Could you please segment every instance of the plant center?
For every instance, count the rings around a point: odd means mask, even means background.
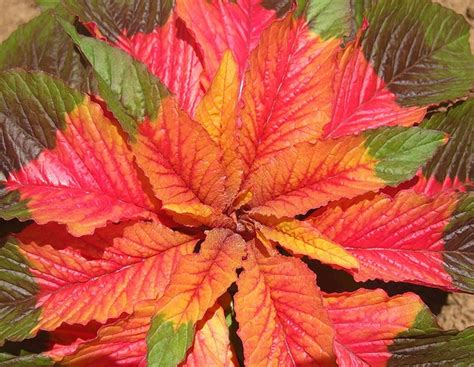
[[[241,210],[239,210],[231,214],[236,224],[236,232],[241,235],[244,240],[248,241],[254,239],[256,235],[255,230],[255,225],[252,219],[248,216],[246,212]]]

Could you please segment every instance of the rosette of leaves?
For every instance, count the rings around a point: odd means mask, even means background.
[[[5,237],[0,250],[0,340],[5,343],[0,366],[303,366],[468,365],[474,362],[474,330],[444,331],[417,295],[409,293],[389,297],[383,290],[360,289],[354,292],[326,293],[319,289],[315,272],[306,264],[317,261],[352,274],[358,282],[373,279],[413,283],[453,291],[474,292],[472,164],[474,101],[465,99],[474,81],[474,59],[468,45],[469,29],[462,17],[427,0],[302,0],[295,2],[288,0],[72,0],[43,2],[44,13],[15,32],[0,48],[0,143],[1,165],[0,217],[28,222],[23,230]]]

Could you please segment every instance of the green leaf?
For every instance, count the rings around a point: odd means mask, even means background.
[[[424,106],[466,95],[474,83],[474,57],[471,53],[469,43],[469,26],[462,16],[428,0],[387,0],[378,2],[367,14],[369,26],[362,43],[364,54],[377,73],[385,82],[387,86],[396,96],[399,103],[406,106]]]
[[[194,325],[191,323],[180,325],[176,331],[173,322],[163,320],[163,316],[157,315],[152,320],[151,326],[147,336],[147,363],[149,367],[161,367],[176,366],[183,361],[186,356],[187,351],[192,344],[195,332]]]
[[[0,273],[0,346],[6,340],[19,341],[31,336],[32,329],[37,325],[40,312],[36,307],[36,295],[39,291],[39,288],[30,272],[27,261],[19,251],[14,240],[9,238],[0,249],[0,267],[2,270]],[[0,354],[0,367],[9,360],[4,355]],[[16,366],[14,363],[9,365]]]
[[[110,41],[117,42],[120,36],[124,35],[129,37],[137,33],[150,33],[156,28],[165,24],[169,16],[174,5],[174,0],[69,0],[65,0],[64,5],[69,12],[79,17],[82,22],[91,22],[96,24],[102,34],[107,37]]]
[[[61,21],[64,28],[72,38],[94,69],[95,76],[98,81],[100,94],[107,103],[108,107],[113,113],[132,139],[136,133],[138,124],[146,119],[152,120],[157,117],[161,99],[168,94],[166,89],[155,76],[148,71],[147,67],[119,49],[112,47],[101,41],[91,38],[80,36],[72,25],[66,22]]]
[[[381,161],[375,166],[377,176],[385,180],[388,185],[396,185],[413,177],[419,167],[425,163],[435,152],[437,148],[447,141],[445,134],[441,132],[416,128],[392,127],[379,128],[381,129],[370,130],[364,133],[367,139],[365,144],[369,151],[370,155]]]
[[[362,23],[364,18],[367,15],[371,8],[377,4],[378,0],[355,0],[354,3],[354,18],[357,28],[359,28],[360,27]]]
[[[363,19],[371,8],[376,4],[378,0],[298,0],[297,14],[304,14],[312,30],[324,39],[328,39],[334,37],[341,38],[354,36],[357,29],[361,26]]]
[[[63,79],[69,86],[88,92],[94,92],[96,88],[92,76],[92,69],[86,63],[70,38],[63,30],[61,25],[56,21],[53,10],[48,10],[28,23],[19,27],[6,41],[0,45],[0,70],[6,70],[14,68],[20,68],[28,70],[40,70]],[[73,22],[73,17],[66,15],[62,9],[57,9],[56,12],[61,13],[65,22]]]
[[[5,353],[0,353],[0,367],[46,367],[53,366],[55,362],[51,359],[45,356],[33,354],[24,354],[17,356]]]
[[[304,12],[306,19],[312,31],[319,35],[324,39],[327,39],[335,37],[340,38],[354,33],[355,29],[354,30],[353,6],[351,0],[306,0],[306,3],[300,2],[300,12]]]

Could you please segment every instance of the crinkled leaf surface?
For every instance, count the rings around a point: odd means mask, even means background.
[[[448,144],[440,149],[424,168],[420,174],[420,180],[415,188],[428,194],[435,194],[441,191],[456,189],[463,191],[472,189],[474,178],[474,100],[471,99],[458,106],[452,108],[446,113],[439,113],[424,121],[421,126],[428,129],[433,129],[443,131],[449,134],[450,138]]]
[[[335,351],[339,365],[361,366],[408,366],[426,364],[450,364],[465,365],[471,361],[474,356],[474,350],[472,346],[473,330],[468,328],[463,332],[450,331],[444,332],[436,325],[434,317],[422,302],[419,297],[411,293],[407,293],[389,298],[382,290],[371,290],[361,289],[353,293],[331,294],[325,296],[324,300],[336,331]]]
[[[320,141],[314,144],[302,143],[294,146],[276,155],[249,177],[244,187],[253,193],[250,205],[253,213],[269,216],[283,217],[304,214],[311,209],[316,208],[343,197],[354,197],[369,191],[376,191],[387,185],[395,185],[413,177],[420,164],[430,157],[445,140],[443,133],[415,128],[409,129],[397,127],[374,130],[359,136],[338,138],[333,140]]]
[[[316,228],[309,223],[303,221],[293,220],[286,220],[274,222],[270,221],[265,222],[267,218],[263,218],[264,225],[258,226],[258,231],[265,239],[277,242],[286,249],[301,255],[306,255],[312,258],[317,259],[324,263],[351,269],[358,268],[359,265],[357,260],[341,246],[331,241],[320,233]]]
[[[197,0],[195,1],[177,1],[176,9],[179,16],[183,20],[194,35],[203,53],[205,69],[205,76],[208,80],[212,80],[217,70],[225,51],[229,49],[234,53],[239,67],[239,76],[244,72],[248,64],[249,53],[257,46],[262,31],[276,19],[277,14],[281,14],[288,10],[291,2],[287,0],[277,2],[273,1],[248,0],[230,1],[219,1],[209,2],[205,0]]]
[[[17,321],[14,329],[28,328],[31,335],[40,330],[54,330],[64,322],[71,324],[85,324],[92,320],[103,322],[119,316],[124,312],[131,313],[137,301],[149,299],[155,299],[163,293],[175,268],[179,257],[192,252],[196,241],[191,237],[174,232],[162,225],[151,223],[139,223],[124,225],[113,225],[97,231],[95,235],[79,239],[72,238],[62,227],[50,225],[45,227],[34,226],[29,228],[16,239],[12,239],[8,247],[1,250],[4,258],[12,251],[17,254],[18,260],[15,266],[22,269],[22,273],[29,277],[27,283],[18,282],[10,263],[4,260],[1,269],[6,278],[2,290],[8,292],[19,286],[24,287],[25,292],[12,299],[34,306],[22,311],[22,317],[30,316],[28,320]],[[74,249],[69,247],[56,249],[66,244],[72,246],[75,242],[84,243],[83,255],[77,245]],[[1,308],[5,312],[10,308],[6,301]],[[2,327],[10,328],[2,321]],[[5,338],[11,338],[7,330]],[[35,322],[28,321],[34,317]]]
[[[233,367],[238,365],[231,347],[229,337],[229,333],[223,308],[217,305],[217,306],[209,310],[206,315],[198,324],[195,338],[192,350],[188,355],[184,366],[189,367],[207,366],[226,367]]]
[[[165,24],[154,29],[150,32],[139,32],[129,37],[121,37],[115,44],[136,59],[144,63],[150,72],[159,78],[162,83],[173,93],[177,96],[180,106],[192,115],[203,93],[200,81],[203,70],[203,64],[199,48],[189,30],[174,11]]]
[[[93,25],[98,28],[99,32],[112,41],[116,41],[123,35],[129,37],[137,33],[142,32],[148,33],[154,30],[157,26],[165,24],[170,14],[173,4],[173,0],[159,0],[150,2],[146,0],[64,0],[65,6],[69,12],[78,16],[82,22]]]
[[[469,26],[461,16],[428,0],[385,0],[377,2],[367,13],[368,29],[362,43],[362,48],[365,57],[383,80],[390,91],[395,94],[397,101],[404,106],[420,106],[438,103],[444,100],[460,97],[466,94],[474,82],[474,59],[469,46]]]
[[[7,219],[15,217],[23,220],[32,219],[41,224],[53,221],[66,224],[71,232],[76,235],[91,234],[95,228],[103,226],[109,221],[117,221],[121,219],[150,216],[154,207],[143,189],[131,152],[118,129],[104,113],[101,107],[87,96],[69,88],[61,82],[42,73],[5,72],[0,75],[1,97],[0,103],[2,140],[0,146],[1,152],[0,217]]]
[[[432,198],[409,190],[400,192],[393,198],[385,194],[380,194],[352,203],[348,202],[335,205],[316,213],[309,220],[319,231],[333,241],[344,246],[346,250],[360,261],[360,269],[354,272],[356,280],[365,280],[377,278],[389,281],[400,281],[411,282],[450,289],[459,289],[472,292],[474,275],[472,265],[474,258],[472,242],[473,199],[471,195],[447,192]]]
[[[244,270],[237,283],[239,289],[235,297],[235,308],[239,329],[238,333],[243,343],[245,363],[250,366],[265,366],[269,364],[292,365],[306,365],[325,366],[334,365],[334,356],[332,352],[333,332],[328,316],[323,308],[320,292],[315,283],[314,275],[300,260],[288,258],[279,255],[269,258],[264,258],[249,251],[248,257],[244,264]]]
[[[2,179],[0,212],[4,218],[34,219],[37,223],[8,238],[0,251],[0,338],[20,341],[48,329],[50,341],[41,354],[0,355],[0,364],[57,363],[66,366],[237,366],[233,353],[247,365],[385,365],[428,364],[430,360],[456,365],[472,360],[472,331],[441,332],[417,296],[406,294],[390,298],[380,290],[326,295],[319,290],[314,274],[298,257],[307,256],[349,271],[358,279],[400,280],[453,290],[472,291],[472,200],[470,188],[470,101],[435,115],[416,128],[430,105],[464,96],[472,86],[473,59],[467,43],[468,28],[462,17],[424,0],[337,0],[333,1],[243,0],[154,1],[130,0],[67,0],[53,11],[62,26],[44,16],[26,26],[0,48],[0,65],[49,70],[65,83],[41,73],[11,71],[1,74],[0,137]],[[82,86],[86,76],[76,62],[77,50],[98,84],[97,91]],[[60,49],[59,65],[48,62]],[[20,37],[32,52],[21,52]],[[87,96],[69,87],[94,92]]]
[[[59,8],[54,11],[50,9],[28,23],[19,27],[9,38],[0,45],[0,71],[15,68],[22,68],[28,70],[40,70],[59,77],[71,87],[80,89],[86,92],[96,92],[97,88],[92,76],[92,70],[75,47],[70,37],[62,31],[62,27],[55,19],[56,14],[61,15],[65,21],[70,22],[75,18],[65,13],[64,9]]]
[[[159,366],[176,365],[185,359],[187,350],[191,347],[197,327],[196,323],[203,319],[208,309],[212,308],[217,300],[237,277],[236,270],[240,266],[244,252],[244,242],[239,236],[225,230],[215,230],[210,232],[199,253],[182,256],[162,296],[156,301],[146,301],[138,305],[133,314],[125,319],[99,330],[97,339],[85,343],[73,354],[64,361],[67,366],[82,366],[89,362],[95,361],[112,362],[120,365]],[[201,338],[203,333],[198,331]]]
[[[246,167],[247,174],[258,169],[258,162],[266,158],[270,159],[274,155],[284,149],[301,142],[313,141],[321,135],[323,125],[330,119],[332,96],[331,81],[336,51],[339,45],[339,40],[324,41],[312,34],[303,20],[294,18],[291,14],[281,20],[275,22],[263,32],[257,48],[251,53],[242,93],[242,125],[241,136],[242,154]]]

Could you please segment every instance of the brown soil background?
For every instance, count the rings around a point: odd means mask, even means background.
[[[470,326],[474,326],[474,295],[460,294],[450,294],[447,303],[443,308],[439,317],[439,322],[441,326],[447,329],[454,328],[461,329]],[[9,34],[22,24],[39,14],[39,10],[35,4],[35,0],[0,0],[1,11],[0,18],[0,42],[7,38]],[[471,48],[474,53],[474,0],[432,0],[452,9],[457,12],[465,16],[471,25]]]

